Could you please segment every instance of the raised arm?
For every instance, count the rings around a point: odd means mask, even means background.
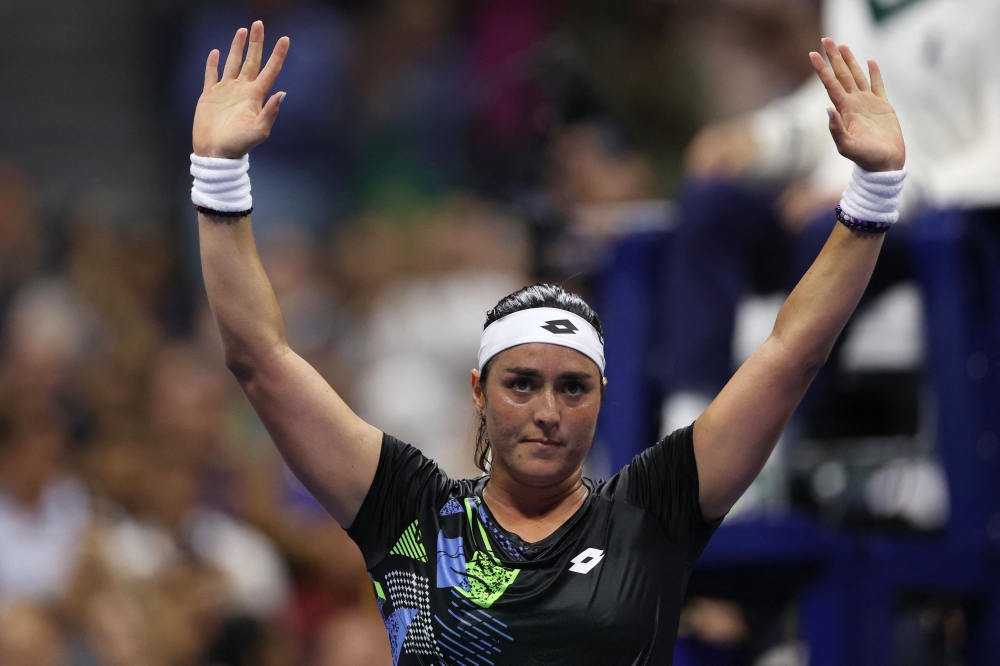
[[[313,368],[287,346],[280,310],[255,248],[249,216],[221,216],[199,212],[199,231],[203,274],[209,301],[223,342],[226,361],[291,469],[344,528],[351,524],[374,477],[380,453],[381,433],[357,417]],[[241,158],[269,135],[285,93],[276,93],[264,102],[280,70],[290,44],[287,37],[280,38],[264,69],[260,71],[264,34],[262,22],[252,24],[245,62],[242,53],[247,40],[247,29],[237,31],[220,81],[218,73],[219,51],[214,50],[208,55],[203,92],[198,103],[193,124],[193,148],[196,156],[234,159]]]
[[[694,425],[694,447],[698,470],[701,508],[705,518],[711,520],[726,514],[763,467],[781,433],[857,305],[873,271],[882,244],[883,234],[855,231],[838,223],[817,259],[784,303],[770,337],[743,365]],[[903,168],[905,152],[901,131],[893,109],[888,102],[876,62],[868,61],[871,85],[849,49],[824,38],[823,44],[830,61],[829,67],[817,52],[809,55],[835,106],[830,113],[830,130],[839,152],[867,171],[895,171]]]

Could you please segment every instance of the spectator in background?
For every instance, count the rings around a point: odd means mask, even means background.
[[[358,617],[350,617],[337,622],[333,622],[321,633],[316,657],[312,666],[389,666],[392,662],[392,654],[386,650],[384,625],[379,621],[370,622]]]
[[[538,75],[538,68],[555,16],[548,2],[537,0],[490,0],[476,3],[469,19],[468,88],[473,109],[467,133],[469,161],[482,186],[492,194],[509,197],[517,194],[518,190],[535,184],[543,160],[546,135],[558,118],[559,109],[553,94]]]
[[[730,353],[736,303],[748,292],[790,289],[813,261],[834,223],[833,210],[850,175],[851,163],[838,155],[828,137],[825,92],[817,80],[811,80],[793,93],[746,117],[706,127],[692,142],[687,153],[688,183],[680,199],[682,214],[670,261],[670,277],[663,345],[667,355],[662,371],[667,397],[663,408],[662,429],[666,432],[695,418],[730,377],[733,366]],[[990,65],[992,36],[1000,22],[995,2],[927,0],[887,5],[856,0],[827,0],[823,7],[824,32],[851,43],[858,58],[875,58],[891,86],[888,92],[906,135],[910,184],[903,200],[903,219],[927,208],[996,206],[1000,200],[1000,80]],[[890,233],[868,291],[869,297],[910,276],[904,225]]]
[[[629,234],[669,227],[672,213],[669,203],[658,196],[658,186],[649,157],[629,143],[620,127],[605,118],[596,117],[567,124],[555,130],[549,140],[545,177],[546,206],[553,223],[538,236],[536,250],[539,260],[536,269],[544,277],[559,280],[578,273],[590,279],[599,271],[610,244]]]
[[[359,18],[358,42],[353,61],[352,82],[359,106],[354,128],[360,160],[354,186],[356,203],[361,210],[374,210],[403,220],[459,182],[463,165],[462,131],[468,111],[468,97],[463,89],[466,54],[463,41],[454,29],[459,4],[453,0],[380,0]]]
[[[67,666],[66,656],[60,633],[56,624],[50,614],[37,605],[20,603],[9,608],[0,608],[0,664],[7,666]]]
[[[59,602],[67,592],[77,568],[83,545],[83,538],[90,519],[90,503],[84,484],[67,472],[64,456],[66,432],[51,414],[22,413],[14,417],[0,416],[0,606],[9,605],[21,600],[40,603]]]
[[[524,283],[527,260],[526,240],[518,223],[484,201],[471,197],[453,196],[417,214],[404,228],[370,215],[357,222],[361,226],[344,235],[336,247],[347,279],[353,282],[355,292],[367,294],[358,352],[359,362],[351,395],[359,413],[388,431],[400,432],[453,476],[478,475],[473,463],[474,419],[468,401],[468,371],[476,362],[482,314],[506,293]],[[381,255],[381,244],[370,241],[385,234],[396,238],[387,245],[409,248],[409,255]],[[369,267],[368,263],[390,262],[383,271]],[[398,390],[385,392],[387,382]],[[358,258],[366,249],[374,252]]]
[[[37,209],[37,187],[17,164],[0,161],[0,327],[3,322],[8,303],[19,286],[30,279],[41,267],[43,248],[42,228]]]

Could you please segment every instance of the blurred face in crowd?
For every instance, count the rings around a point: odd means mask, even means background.
[[[36,187],[27,176],[18,166],[7,163],[0,163],[0,285],[8,278],[24,278],[36,269],[42,245],[40,231],[43,227],[38,223],[36,206],[37,200]]]
[[[63,666],[66,662],[57,628],[51,619],[39,608],[28,605],[16,605],[0,612],[0,664],[7,666]]]
[[[145,490],[147,512],[158,522],[171,529],[179,528],[195,506],[198,498],[198,479],[192,466],[174,456],[175,455],[151,455],[147,462]]]
[[[493,476],[502,473],[525,485],[542,487],[562,482],[581,469],[583,461],[592,444],[601,400],[602,377],[595,363],[577,350],[555,345],[534,343],[516,346],[500,353],[490,361],[485,388],[479,383],[479,372],[473,372],[473,398],[476,406],[485,416],[493,460]]]
[[[146,467],[146,455],[138,443],[122,438],[105,438],[92,449],[89,456],[90,477],[96,481],[104,495],[133,513],[140,509],[145,497],[145,486],[143,475]]]
[[[16,425],[8,440],[0,444],[0,483],[24,504],[33,505],[39,501],[46,485],[58,471],[61,466],[65,440],[65,434],[54,424],[40,420]]]
[[[567,127],[558,133],[550,150],[550,193],[557,204],[568,207],[591,204],[604,204],[647,199],[652,189],[652,170],[647,160],[640,154],[615,147],[611,138],[597,126],[585,123],[578,123]]]
[[[229,395],[224,377],[188,350],[177,348],[169,348],[161,355],[154,372],[152,387],[152,411],[154,424],[174,445],[194,459],[201,459],[211,455],[222,439],[225,428]]]
[[[385,628],[375,615],[361,614],[344,614],[329,623],[320,634],[317,651],[315,666],[384,666],[393,660],[385,637]]]

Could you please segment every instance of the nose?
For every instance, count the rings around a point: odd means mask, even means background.
[[[548,388],[541,392],[536,401],[534,417],[535,424],[544,430],[550,430],[557,426],[560,419],[557,400],[553,388]]]

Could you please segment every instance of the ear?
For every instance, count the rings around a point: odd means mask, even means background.
[[[477,412],[483,412],[485,408],[486,400],[484,388],[480,383],[480,371],[475,369],[471,370],[471,384],[473,404]]]
[[[608,380],[607,377],[603,377],[602,380],[603,388],[604,386],[605,390],[608,384]]]

